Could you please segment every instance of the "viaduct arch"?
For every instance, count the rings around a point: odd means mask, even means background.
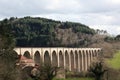
[[[26,58],[33,59],[36,64],[39,64],[43,62],[43,63],[47,64],[51,64],[52,66],[56,66],[61,67],[70,71],[79,71],[79,72],[83,71],[87,71],[87,70],[91,63],[94,59],[94,58],[99,56],[101,51],[101,48],[67,48],[63,47],[47,48],[40,48],[42,47],[38,48],[30,47],[31,48],[27,47],[29,48],[24,47],[26,48],[23,47],[19,47],[14,49],[18,55],[22,55],[26,57]]]

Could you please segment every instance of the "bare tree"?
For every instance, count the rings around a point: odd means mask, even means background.
[[[93,63],[91,67],[90,65],[89,72],[92,72],[94,74],[95,78],[95,80],[102,80],[103,76],[107,70],[108,69],[105,69],[103,64],[100,60],[100,62]]]

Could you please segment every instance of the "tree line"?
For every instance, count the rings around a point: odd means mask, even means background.
[[[32,46],[37,47],[45,47],[50,46],[50,47],[54,46],[58,47],[57,46],[67,46],[67,47],[70,45],[65,45],[63,40],[63,44],[61,45],[61,39],[57,39],[58,33],[56,33],[59,28],[60,31],[60,29],[64,30],[68,29],[67,30],[71,29],[71,32],[77,34],[75,35],[82,34],[87,35],[91,35],[95,34],[95,30],[92,29],[85,25],[80,23],[66,22],[57,21],[50,19],[43,18],[37,17],[36,18],[30,17],[19,18],[11,17],[10,19],[6,19],[7,22],[11,24],[9,26],[11,27],[14,37],[16,41],[16,46],[23,47],[34,47]],[[72,43],[71,46],[76,46],[74,45],[78,43],[76,40],[76,43]],[[79,42],[84,44],[84,40],[86,40],[86,38],[83,38],[83,41]],[[69,33],[66,35],[69,36]],[[65,34],[67,32],[62,33]],[[62,39],[65,38],[64,36]],[[63,32],[59,32],[61,33]],[[71,35],[70,37],[72,37]]]

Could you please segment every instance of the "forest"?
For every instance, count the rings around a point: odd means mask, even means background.
[[[81,47],[86,46],[86,41],[89,41],[91,36],[95,34],[95,30],[90,28],[89,27],[85,25],[80,23],[68,22],[54,21],[56,20],[42,18],[38,17],[35,18],[31,17],[17,18],[11,17],[10,19],[6,19],[7,22],[11,24],[9,25],[11,29],[16,42],[16,46],[21,47],[52,47],[70,47]]]

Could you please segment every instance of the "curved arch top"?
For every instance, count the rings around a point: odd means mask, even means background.
[[[18,48],[14,48],[14,50],[18,55],[22,55],[22,56],[24,55],[25,57],[32,58],[33,61],[34,59],[34,62],[39,63],[45,63],[49,64],[48,63],[53,65],[54,66],[63,67],[65,70],[67,67],[67,70],[74,71],[72,70],[81,71],[86,71],[90,65],[92,61],[93,61],[95,57],[97,57],[101,54],[102,48],[75,48],[59,47],[51,47],[53,48],[49,47],[46,48],[42,47],[16,47]]]

